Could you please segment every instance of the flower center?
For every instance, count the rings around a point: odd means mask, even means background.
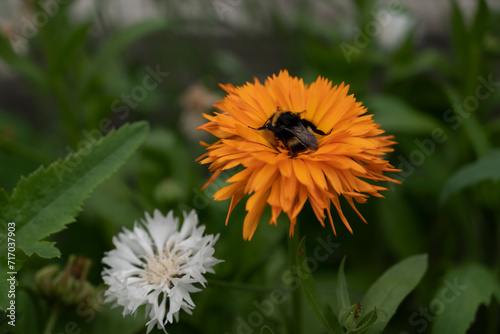
[[[177,277],[181,277],[184,275],[183,268],[187,261],[188,256],[184,251],[165,248],[163,252],[158,252],[157,249],[155,256],[145,256],[146,263],[143,264],[144,270],[140,275],[143,278],[147,280],[149,284],[159,286],[162,288],[171,288],[173,285],[172,280]]]

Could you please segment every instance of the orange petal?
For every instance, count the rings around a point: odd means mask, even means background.
[[[339,200],[336,196],[336,198],[332,198],[332,202],[335,206],[340,217],[342,221],[351,234],[353,234],[352,228],[351,227],[343,213],[340,204]]]
[[[244,240],[251,240],[260,220],[262,214],[266,206],[266,200],[268,196],[270,191],[268,190],[263,192],[257,192],[250,196],[246,204],[246,209],[248,212],[244,219],[243,228],[243,236]]]
[[[228,210],[228,213],[226,218],[225,225],[227,226],[229,218],[233,210],[237,203],[241,200],[244,195],[244,192],[240,190],[235,192],[231,200],[230,206]]]
[[[293,168],[295,175],[300,183],[308,187],[314,186],[313,185],[313,183],[309,170],[303,160],[299,159],[293,159],[292,162]]]

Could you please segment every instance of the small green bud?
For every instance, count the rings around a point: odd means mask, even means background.
[[[354,330],[357,326],[357,320],[361,316],[362,308],[361,304],[359,302],[357,303],[346,307],[340,310],[339,315],[339,323],[349,331]]]
[[[62,271],[55,265],[50,265],[41,269],[35,274],[34,289],[37,293],[51,301],[55,301],[67,306],[76,306],[82,303],[88,303],[89,299],[94,304],[91,306],[97,310],[102,302],[102,296],[98,295],[97,289],[90,283],[86,280],[89,269],[91,265],[91,261],[82,256],[78,256],[71,255],[65,267]]]
[[[48,297],[52,297],[53,292],[53,288],[52,281],[59,271],[59,267],[56,265],[50,265],[41,269],[35,274],[34,281],[34,290],[39,294]]]

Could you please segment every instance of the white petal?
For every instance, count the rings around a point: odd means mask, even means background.
[[[136,222],[132,231],[125,229],[112,239],[116,248],[106,253],[102,261],[106,266],[102,272],[103,280],[109,287],[105,294],[105,302],[112,302],[123,307],[123,314],[135,314],[139,306],[146,305],[146,316],[150,319],[147,323],[147,330],[148,334],[155,326],[165,331],[165,325],[174,321],[178,321],[179,313],[181,309],[190,314],[195,306],[190,294],[201,290],[198,286],[205,286],[206,280],[203,275],[208,272],[213,273],[213,266],[223,261],[213,258],[214,250],[213,246],[220,235],[214,235],[203,236],[205,225],[198,226],[198,218],[194,210],[188,214],[184,213],[184,221],[179,232],[179,220],[173,216],[172,210],[164,217],[159,210],[155,210],[152,217],[147,213],[141,225]]]

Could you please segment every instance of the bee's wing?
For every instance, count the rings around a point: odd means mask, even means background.
[[[287,130],[293,134],[300,142],[304,147],[309,149],[314,152],[318,149],[318,145],[317,140],[313,132],[309,130],[306,126],[301,123],[298,124],[298,125],[288,129]]]
[[[304,119],[301,120],[301,121],[304,126],[310,128],[310,131],[324,136],[329,134],[332,132],[332,128],[328,133],[326,133],[318,129],[317,128],[314,124]]]

